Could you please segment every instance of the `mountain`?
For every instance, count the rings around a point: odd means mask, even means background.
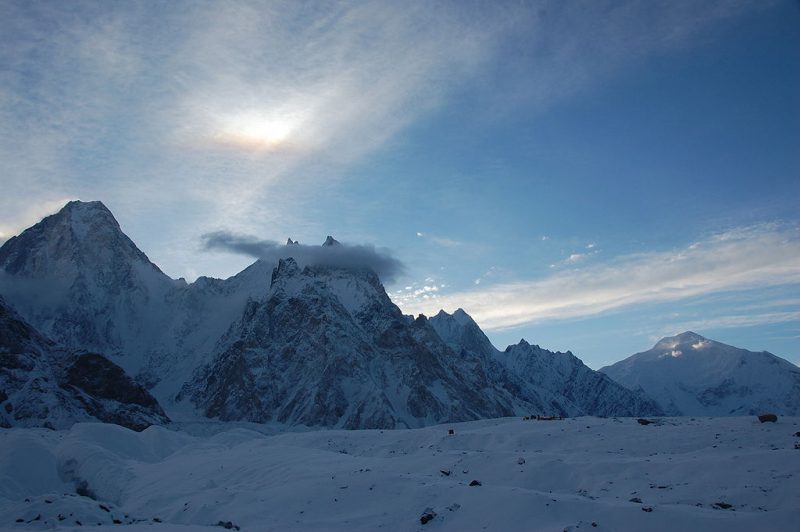
[[[658,402],[668,415],[717,416],[755,414],[766,412],[788,415],[800,415],[800,368],[781,358],[767,352],[753,352],[710,340],[692,332],[685,332],[676,336],[663,338],[650,350],[638,353],[600,370],[627,387],[641,389]]]
[[[501,351],[497,350],[470,316],[459,308],[451,315],[443,311],[430,319],[430,323],[444,341],[454,350],[464,353],[474,353],[499,362],[509,375],[504,378],[518,380],[523,388],[533,389],[550,398],[551,404],[558,404],[565,415],[630,416],[662,415],[662,410],[654,401],[642,393],[631,390],[615,382],[605,375],[590,368],[570,352],[553,352],[528,343],[524,340]]]
[[[164,303],[165,296],[177,283],[160,271],[134,244],[122,231],[110,211],[100,202],[71,201],[60,211],[7,241],[0,249],[0,292],[13,307],[42,333],[69,348],[78,348],[127,357],[123,364],[130,370],[137,370],[142,361],[141,353],[149,348],[149,340],[154,339],[170,314]]]
[[[522,414],[565,415],[642,415],[654,413],[645,400],[590,370],[571,354],[552,353],[526,344],[498,352],[464,311],[432,318],[404,316],[389,298],[375,273],[367,269],[313,266],[301,267],[288,257],[277,265],[258,260],[235,276],[225,280],[201,277],[192,283],[168,278],[123,232],[111,213],[102,203],[76,201],[0,246],[0,293],[24,321],[64,349],[103,354],[153,395],[173,419],[212,418],[353,428],[417,427],[429,424]],[[322,246],[341,246],[330,235]],[[295,242],[287,241],[287,255]]]
[[[43,334],[69,349],[80,349],[103,353],[151,390],[166,408],[200,362],[211,356],[218,340],[241,314],[249,297],[264,295],[273,266],[258,261],[234,277],[224,280],[201,277],[191,284],[169,278],[126,236],[109,210],[100,202],[71,201],[59,211],[7,241],[0,249],[0,293],[21,316]]]
[[[153,424],[163,424],[169,420],[157,402],[144,388],[137,384],[118,366],[99,354],[67,350],[50,341],[23,320],[0,299],[0,406],[0,426],[42,426],[57,429],[64,429],[79,421],[100,421],[114,423],[139,431]]]
[[[459,308],[453,314],[449,314],[443,310],[429,319],[431,325],[444,342],[457,352],[467,352],[479,354],[485,357],[496,357],[498,351],[473,319],[463,309]]]
[[[241,319],[232,327],[226,339],[230,346],[199,371],[182,393],[208,416],[228,420],[266,421],[351,428],[417,427],[436,423],[513,415],[527,409],[549,410],[535,394],[521,399],[513,385],[509,386],[483,371],[475,357],[459,357],[442,341],[424,317],[411,321],[392,303],[376,275],[370,271],[308,266],[302,269],[290,258],[280,261],[273,274],[269,291],[264,299],[250,302]]]

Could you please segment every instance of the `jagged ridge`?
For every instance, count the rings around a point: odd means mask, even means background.
[[[659,415],[663,413],[660,407],[643,394],[632,391],[616,383],[606,376],[591,369],[570,352],[552,352],[522,340],[516,345],[509,346],[505,351],[497,350],[470,316],[462,309],[458,309],[451,315],[443,311],[430,319],[432,325],[446,343],[462,353],[476,353],[485,360],[498,361],[503,369],[494,369],[495,374],[517,382],[523,395],[529,390],[534,390],[539,394],[546,397],[549,404],[561,415],[634,416]]]

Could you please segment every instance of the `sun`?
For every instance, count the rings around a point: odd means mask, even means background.
[[[216,139],[223,144],[258,151],[268,151],[280,149],[290,143],[298,128],[300,121],[296,115],[289,113],[269,113],[250,111],[232,115],[222,118]]]

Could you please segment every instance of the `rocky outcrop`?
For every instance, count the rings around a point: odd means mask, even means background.
[[[137,384],[118,366],[100,354],[76,352],[60,347],[35,330],[0,300],[0,406],[0,424],[5,427],[18,426],[40,426],[57,429],[67,428],[78,421],[98,421],[114,423],[136,430],[141,430],[153,424],[163,424],[169,420],[155,399],[143,388]]]
[[[496,349],[474,321],[464,310],[458,309],[452,315],[442,311],[430,319],[431,325],[449,346],[462,354],[471,353],[483,360],[485,365],[491,366],[491,372],[517,388],[521,397],[533,390],[546,400],[547,408],[529,412],[531,414],[570,416],[584,415],[607,416],[649,416],[662,414],[661,408],[644,394],[630,390],[616,383],[607,376],[590,368],[570,352],[552,352],[522,340],[502,351]]]
[[[274,271],[270,290],[264,299],[250,302],[241,318],[228,333],[229,346],[200,370],[181,393],[210,416],[225,420],[274,421],[297,424],[358,428],[420,427],[427,424],[511,415],[532,405],[481,371],[476,356],[460,357],[442,341],[424,318],[409,322],[387,296],[376,275],[372,272],[316,267],[299,268],[293,259],[284,259]]]

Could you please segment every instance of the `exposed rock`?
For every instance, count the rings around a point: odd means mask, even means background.
[[[777,422],[778,417],[776,416],[778,415],[767,413],[769,414],[762,414],[758,416],[758,418],[761,423],[770,422]]]
[[[391,302],[377,276],[370,270],[317,267],[302,268],[292,259],[281,260],[277,267],[259,260],[235,277],[223,280],[200,277],[192,284],[168,278],[136,247],[102,203],[76,201],[0,246],[0,291],[24,319],[70,352],[100,353],[150,391],[169,409],[178,401],[190,401],[203,415],[224,420],[266,421],[347,428],[396,428],[515,415],[531,411],[549,415],[655,415],[641,398],[592,371],[568,352],[562,356],[525,344],[500,354],[463,310],[451,315],[458,338],[443,338],[445,316],[408,318]],[[90,360],[81,360],[61,394],[73,394],[89,386],[94,392],[81,392],[87,409],[124,401],[133,408],[149,409],[136,387],[127,387],[121,396],[108,397],[116,389],[79,373]],[[52,405],[20,404],[9,395],[3,406],[22,418],[52,417]],[[8,371],[39,363],[29,357],[7,357],[0,355]],[[30,384],[38,390],[48,387],[42,380]],[[0,425],[9,425],[11,415],[0,416]],[[340,246],[331,236],[324,247]],[[106,370],[95,364],[94,369],[114,379]]]
[[[432,508],[426,508],[420,517],[420,522],[423,526],[435,518],[437,514]]]
[[[119,367],[100,354],[72,352],[59,346],[46,338],[24,321],[0,299],[0,383],[6,402],[0,416],[0,423],[7,426],[39,426],[54,429],[67,428],[77,421],[101,421],[115,423],[136,430],[141,430],[153,424],[162,424],[169,421],[158,403],[149,393],[136,383]]]
[[[469,484],[469,486],[473,487],[474,486],[481,486],[482,484],[480,481],[476,480],[472,480]]]
[[[632,391],[618,384],[605,375],[591,369],[571,353],[552,352],[522,340],[519,344],[510,346],[504,351],[497,350],[470,316],[459,308],[452,315],[442,311],[428,320],[439,336],[460,356],[477,356],[486,373],[502,380],[516,395],[543,406],[526,411],[540,412],[540,417],[559,419],[564,416],[594,415],[599,416],[623,416],[662,415],[661,409],[650,399],[643,394]]]
[[[224,420],[277,421],[285,423],[348,428],[375,428],[418,427],[426,424],[451,422],[512,415],[519,404],[525,404],[503,382],[484,372],[477,357],[457,357],[425,320],[408,321],[388,297],[374,272],[321,267],[300,268],[293,259],[281,260],[273,272],[271,287],[262,300],[249,302],[241,318],[219,344],[228,346],[197,372],[180,395],[190,398],[206,415]]]

